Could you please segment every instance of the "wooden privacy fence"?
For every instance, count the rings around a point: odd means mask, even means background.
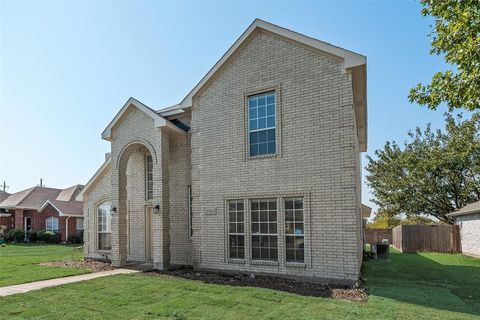
[[[424,251],[448,253],[461,253],[460,237],[459,230],[457,225],[400,225],[392,229],[393,246],[403,252],[411,252]]]
[[[393,241],[392,236],[392,229],[365,229],[365,242],[371,244],[376,244],[381,243],[383,239],[388,239],[388,240],[391,245]]]

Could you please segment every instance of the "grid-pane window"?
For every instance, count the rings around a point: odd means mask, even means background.
[[[147,200],[149,200],[153,199],[153,160],[151,155],[147,155],[146,158],[146,196]]]
[[[111,250],[111,202],[107,201],[98,206],[98,210],[97,214],[98,220],[98,250]]]
[[[259,199],[259,200],[250,200],[251,211],[252,255],[252,260],[278,260],[277,222],[277,210],[276,199]]]
[[[59,229],[59,219],[55,217],[48,217],[46,220],[46,230],[53,231],[58,231]]]
[[[303,198],[287,198],[285,201],[285,226],[286,248],[286,262],[304,262],[304,219]]]
[[[189,236],[192,237],[193,235],[193,210],[192,206],[193,198],[191,185],[190,185],[187,187],[188,191],[188,211],[189,221],[188,219],[189,227]]]
[[[237,200],[228,202],[229,228],[229,257],[233,259],[245,259],[245,248],[244,213],[244,205],[243,200]]]
[[[249,137],[249,152],[250,156],[267,155],[276,153],[276,110],[275,91],[265,93],[248,97],[248,115]]]

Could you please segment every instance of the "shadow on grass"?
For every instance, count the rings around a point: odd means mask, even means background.
[[[393,248],[391,255],[391,259],[387,260],[366,261],[364,267],[364,275],[371,295],[424,306],[439,309],[465,313],[475,315],[480,315],[480,260],[456,254],[420,253],[401,253]]]

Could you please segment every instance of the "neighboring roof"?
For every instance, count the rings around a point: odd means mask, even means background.
[[[79,201],[62,201],[52,200],[48,200],[38,209],[38,213],[40,213],[49,205],[51,205],[59,214],[59,216],[83,216],[83,202]]]
[[[82,185],[74,185],[74,186],[64,189],[61,191],[55,200],[62,201],[73,201],[78,194],[82,190],[84,186]]]
[[[267,22],[256,18],[251,25],[246,30],[220,59],[188,94],[179,104],[156,111],[159,115],[164,117],[184,112],[183,110],[192,106],[193,97],[198,93],[221,68],[238,49],[241,48],[243,43],[247,41],[254,32],[261,30],[292,40],[300,44],[319,50],[335,57],[342,61],[344,72],[352,72],[353,91],[358,137],[361,152],[366,151],[367,147],[367,98],[366,75],[366,57],[360,54],[333,45],[298,33],[290,30]]]
[[[83,195],[89,191],[96,183],[100,177],[102,177],[107,170],[110,170],[111,166],[111,157],[108,157],[106,160],[84,187],[81,191],[76,197],[77,202],[78,201],[83,201]]]
[[[463,207],[458,210],[454,211],[453,213],[447,214],[447,216],[452,217],[453,217],[472,214],[479,213],[480,213],[480,201],[476,201],[478,202],[474,202]]]
[[[372,210],[372,208],[366,205],[362,204],[362,218],[368,219],[370,217]]]
[[[0,203],[0,208],[7,209],[33,209],[37,210],[39,208],[44,204],[46,200],[50,199],[54,199],[58,196],[61,191],[60,189],[49,188],[45,187],[37,187],[39,186],[20,191],[11,195]]]
[[[139,101],[131,97],[127,101],[114,118],[105,129],[102,133],[102,138],[109,141],[111,140],[111,131],[117,122],[121,119],[124,114],[130,107],[134,107],[141,111],[146,115],[153,119],[155,128],[166,127],[175,132],[180,134],[185,135],[185,131],[184,131],[175,125],[170,121],[158,114],[155,111]]]
[[[10,194],[2,190],[0,190],[0,202],[2,202],[2,201],[10,196]]]

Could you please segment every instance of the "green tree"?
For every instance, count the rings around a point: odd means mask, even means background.
[[[419,127],[413,132],[409,132],[410,141],[405,142],[403,148],[394,142],[387,142],[382,149],[375,151],[375,159],[367,155],[368,163],[366,169],[368,173],[367,182],[373,192],[374,197],[373,201],[383,210],[393,216],[402,214],[406,215],[407,219],[416,216],[433,217],[445,223],[453,223],[453,220],[445,215],[468,204],[480,199],[480,113],[474,113],[470,119],[462,121],[461,115],[455,117],[450,114],[445,115],[446,122],[445,130],[432,130],[429,124],[423,132]]]
[[[444,101],[451,111],[456,108],[464,108],[468,110],[480,109],[480,0],[420,0],[423,7],[422,12],[423,16],[430,16],[434,18],[434,25],[429,35],[432,39],[431,49],[430,53],[444,57],[445,62],[451,66],[453,70],[448,70],[444,72],[438,72],[433,75],[431,83],[426,85],[420,83],[410,90],[409,97],[410,102],[415,102],[427,106],[431,109],[435,109]]]
[[[371,222],[367,223],[367,228],[374,229],[387,229],[392,228],[400,224],[401,220],[400,218],[384,209],[379,209],[381,210],[378,210],[374,218]]]

